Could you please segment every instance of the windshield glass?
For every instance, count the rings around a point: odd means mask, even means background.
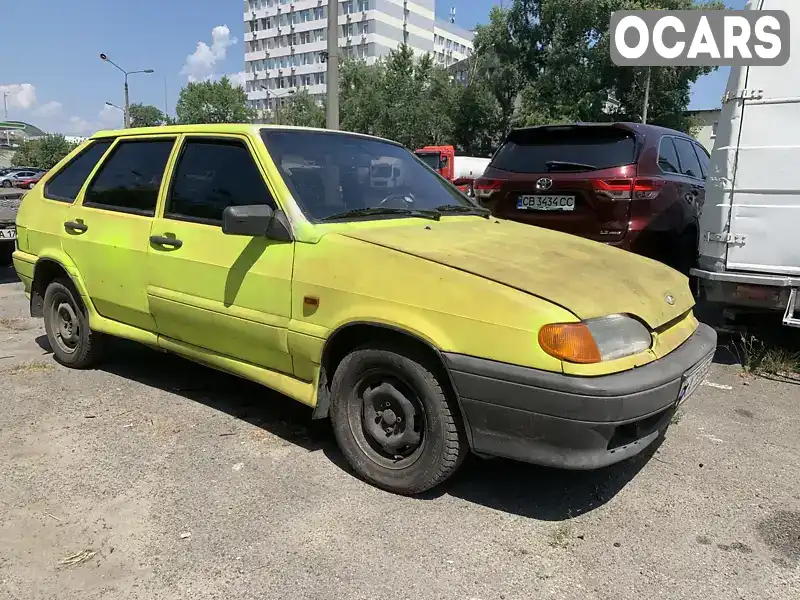
[[[467,198],[428,169],[411,153],[401,146],[386,142],[354,135],[316,131],[261,129],[262,139],[291,192],[307,218],[317,221],[352,211],[367,209],[406,209],[412,211],[435,210],[445,204],[476,208]],[[394,218],[407,216],[403,210],[375,212],[367,210],[350,218]]]
[[[438,153],[427,153],[425,154],[417,154],[417,157],[434,170],[439,170],[440,156]]]
[[[512,132],[491,163],[492,167],[506,171],[521,173],[545,173],[560,170],[584,170],[603,169],[635,163],[636,140],[633,134],[618,128],[593,126],[591,127],[567,127],[537,128]]]

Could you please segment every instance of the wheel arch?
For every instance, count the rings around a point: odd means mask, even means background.
[[[64,277],[70,282],[78,293],[78,301],[85,304],[84,299],[85,295],[81,281],[74,276],[60,258],[49,256],[42,256],[37,261],[34,267],[33,279],[31,284],[30,307],[30,312],[32,317],[43,317],[43,304],[45,291],[48,285],[54,280],[60,277]]]
[[[468,443],[472,448],[472,432],[451,374],[438,348],[426,339],[401,327],[370,321],[353,321],[340,326],[329,335],[323,348],[321,358],[318,396],[313,418],[319,419],[328,417],[330,402],[329,390],[330,378],[343,358],[351,351],[358,347],[373,341],[391,341],[420,352],[432,362],[433,366],[437,368],[448,395],[455,400],[460,418],[464,425]]]

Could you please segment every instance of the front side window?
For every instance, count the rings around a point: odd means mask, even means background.
[[[102,209],[150,216],[154,215],[159,191],[165,168],[174,143],[174,138],[153,140],[130,140],[122,141],[112,150],[112,154],[103,164],[87,190],[82,205]]]
[[[681,171],[684,175],[695,178],[702,178],[702,171],[696,154],[693,147],[693,143],[686,139],[682,138],[675,138],[674,140],[681,166]]]
[[[224,209],[231,206],[266,204],[275,210],[277,207],[249,150],[241,141],[230,139],[189,139],[183,147],[167,201],[164,217],[217,225],[221,224]]]
[[[659,147],[658,165],[664,172],[678,174],[680,171],[680,167],[677,152],[674,145],[672,137],[666,136],[661,139]]]
[[[99,140],[90,144],[49,180],[44,189],[44,194],[46,198],[70,203],[75,201],[86,179],[113,142],[113,140]]]
[[[419,211],[481,211],[455,188],[448,184],[403,147],[389,142],[356,135],[310,131],[279,131],[263,129],[261,134],[267,149],[304,214],[312,221],[373,217],[407,216]],[[347,215],[353,211],[362,211],[353,215]]]

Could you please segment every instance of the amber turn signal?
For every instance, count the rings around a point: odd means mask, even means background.
[[[583,364],[598,363],[602,360],[600,351],[588,327],[583,323],[566,323],[564,324],[548,324],[540,329],[538,338],[541,348],[548,354],[564,361]]]

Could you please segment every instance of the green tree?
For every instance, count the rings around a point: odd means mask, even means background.
[[[317,104],[316,100],[305,90],[301,90],[291,95],[289,99],[280,109],[276,116],[279,123],[287,125],[321,128],[325,126],[326,117],[324,108]]]
[[[450,106],[451,131],[450,142],[460,154],[476,156],[488,156],[492,154],[501,140],[501,136],[503,131],[501,106],[496,97],[491,91],[488,83],[474,78],[465,86],[456,86],[455,98]]]
[[[233,86],[227,76],[217,81],[193,82],[182,88],[176,107],[177,121],[182,124],[203,123],[241,123],[250,122],[254,117],[254,111],[248,106],[246,93],[241,86]]]
[[[75,148],[75,144],[68,142],[63,135],[51,134],[42,138],[25,141],[17,150],[11,160],[13,166],[27,166],[49,170],[54,166]]]
[[[129,112],[131,127],[151,127],[169,124],[169,119],[161,110],[154,106],[137,103],[130,105]]]
[[[475,42],[474,76],[488,83],[501,108],[501,130],[506,131],[510,126],[551,122],[625,120],[639,121],[642,115],[646,69],[615,66],[610,58],[609,31],[611,12],[625,9],[716,9],[725,7],[719,0],[703,3],[687,0],[514,0],[509,10],[493,9],[489,24],[478,29]],[[684,116],[689,101],[691,84],[712,69],[697,67],[660,67],[652,69],[648,121],[684,130],[689,126]],[[609,109],[612,98],[615,108]]]

